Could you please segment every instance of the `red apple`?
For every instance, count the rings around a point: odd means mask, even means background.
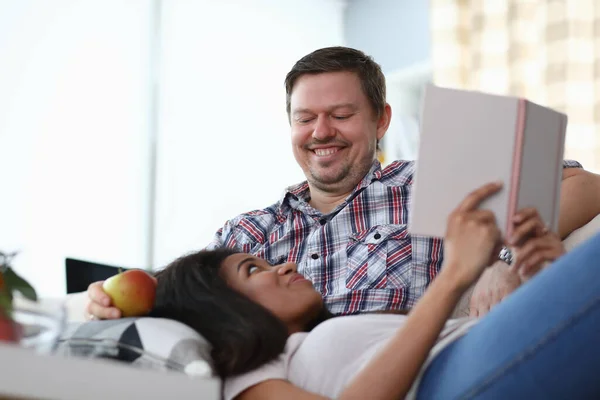
[[[145,271],[141,270],[127,270],[109,278],[103,284],[103,290],[111,299],[112,305],[119,309],[124,317],[142,316],[148,314],[151,310],[154,304],[156,289],[156,279]]]
[[[8,318],[0,307],[0,341],[18,342],[19,338],[18,336],[18,332],[16,328],[16,324],[9,318]],[[0,271],[0,292],[4,291],[5,285],[3,275]]]

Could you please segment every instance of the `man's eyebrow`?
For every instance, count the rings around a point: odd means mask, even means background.
[[[293,114],[310,113],[312,113],[312,111],[308,109],[304,108],[300,108],[293,110]]]
[[[338,104],[331,107],[330,110],[331,111],[341,108],[349,108],[353,109],[353,110],[357,108],[355,104],[353,103],[341,103],[343,104]]]
[[[340,108],[350,108],[353,110],[357,109],[356,105],[353,103],[340,103],[342,104],[337,104],[330,107],[328,109],[330,112]],[[305,108],[298,108],[293,110],[293,114],[309,113],[313,113],[314,112],[309,109]]]
[[[247,257],[240,262],[237,267],[237,269],[238,273],[240,269],[243,265],[244,264],[249,261],[254,261],[254,257]]]

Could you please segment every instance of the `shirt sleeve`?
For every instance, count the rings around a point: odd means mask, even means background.
[[[226,247],[236,249],[238,248],[237,243],[234,227],[231,221],[227,221],[224,226],[217,231],[213,239],[205,249],[208,250],[213,250],[222,247]]]
[[[563,169],[570,168],[583,168],[583,166],[578,162],[574,160],[563,160]]]
[[[282,353],[278,358],[270,362],[255,370],[248,373],[225,379],[223,386],[223,392],[224,400],[232,400],[237,396],[247,389],[259,383],[273,379],[286,380],[287,376],[286,369],[288,353]]]

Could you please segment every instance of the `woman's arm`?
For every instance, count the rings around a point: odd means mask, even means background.
[[[342,393],[339,399],[363,399],[367,398],[388,399],[397,399],[406,396],[439,336],[447,320],[453,311],[461,296],[479,276],[499,251],[501,244],[501,235],[492,212],[476,209],[482,201],[499,190],[500,185],[487,185],[470,194],[449,217],[444,245],[445,261],[441,271],[411,312],[405,323],[391,340],[378,354],[356,377]]]
[[[494,184],[483,187],[470,194],[450,216],[445,241],[445,262],[441,271],[411,312],[406,321],[390,341],[378,354],[350,383],[339,396],[339,400],[354,399],[396,399],[404,397],[410,389],[446,322],[460,298],[461,294],[477,279],[494,254],[498,253],[500,245],[500,233],[492,212],[476,209],[480,202],[498,191],[501,186]],[[278,399],[283,398],[297,400],[323,399],[323,397],[308,392],[282,380],[267,380],[251,387],[237,397],[241,400]]]
[[[407,394],[432,348],[435,344],[447,320],[453,311],[464,289],[454,282],[451,276],[443,276],[443,271],[434,281],[424,295],[411,312],[405,323],[395,336],[361,372],[343,392],[339,399],[364,399],[368,398],[387,399],[395,399],[402,398]],[[441,270],[445,271],[446,265]]]

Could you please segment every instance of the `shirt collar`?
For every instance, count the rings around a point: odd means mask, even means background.
[[[280,209],[283,214],[289,207],[296,208],[295,205],[299,202],[308,203],[310,200],[310,189],[307,181],[304,181],[298,184],[290,186],[286,188],[280,200]],[[369,171],[357,185],[350,196],[352,196],[355,192],[369,186],[374,181],[380,179],[382,174],[381,165],[378,160],[375,159]]]

